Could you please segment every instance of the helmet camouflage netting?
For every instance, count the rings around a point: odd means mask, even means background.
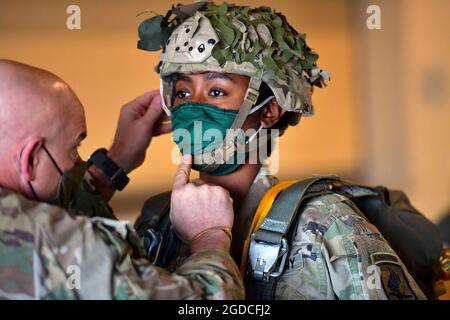
[[[289,25],[284,15],[268,7],[251,8],[224,3],[220,5],[209,2],[198,2],[193,4],[172,6],[165,16],[157,15],[142,22],[139,27],[139,36],[138,49],[150,51],[163,50],[157,70],[161,74],[162,90],[165,105],[170,111],[174,94],[174,85],[172,75],[179,73],[217,72],[244,75],[266,83],[272,90],[278,103],[284,110],[297,112],[303,115],[311,115],[313,111],[311,100],[313,86],[323,87],[329,79],[328,73],[317,67],[316,62],[319,56],[306,45],[306,35],[299,33]],[[258,83],[255,88],[260,88]]]

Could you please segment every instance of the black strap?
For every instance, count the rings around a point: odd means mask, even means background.
[[[135,222],[135,228],[145,251],[146,257],[150,262],[162,267],[167,268],[179,249],[181,242],[171,227],[170,218],[170,202],[171,192],[166,192],[152,197],[145,202],[141,214]]]
[[[249,283],[247,280],[245,284],[246,292],[246,300],[273,300],[275,296],[277,278],[272,278],[268,281],[253,279]]]
[[[171,192],[165,192],[152,197],[145,202],[140,215],[135,222],[134,226],[139,236],[142,236],[145,231],[149,228],[156,228],[163,218],[170,210],[170,202]]]

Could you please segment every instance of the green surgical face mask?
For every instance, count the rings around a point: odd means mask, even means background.
[[[173,139],[178,146],[182,154],[200,155],[222,146],[228,129],[230,129],[239,111],[231,110],[224,110],[208,104],[190,102],[179,105],[172,110],[172,117]],[[246,154],[244,150],[243,152],[237,152],[225,163],[221,164],[213,171],[208,173],[215,176],[226,175],[238,169],[245,161]],[[193,162],[193,170],[204,171],[208,164]],[[241,142],[245,142],[242,130],[235,137]]]
[[[89,184],[86,178],[87,174],[87,163],[84,161],[76,164],[73,168],[65,172],[62,171],[45,146],[42,147],[61,176],[58,183],[57,192],[54,198],[44,201],[46,202],[63,208],[67,210],[73,215],[77,215],[93,217],[102,217],[116,219],[104,201],[99,195],[95,195],[93,189]],[[40,200],[30,182],[28,183],[36,200],[40,202]]]

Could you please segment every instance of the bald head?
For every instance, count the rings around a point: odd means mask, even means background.
[[[64,126],[69,117],[77,114],[84,118],[84,112],[81,103],[67,84],[61,79],[55,75],[47,71],[17,62],[6,60],[0,60],[0,120],[2,124],[0,128],[0,148],[2,143],[11,142],[22,139],[27,135],[32,134],[39,134],[45,136],[50,139],[58,132],[60,127]]]
[[[0,128],[0,139],[5,138],[12,140],[19,139],[30,133],[34,133],[52,137],[52,135],[58,132],[58,127],[63,126],[68,116],[77,114],[84,117],[84,113],[83,108],[79,100],[67,84],[61,79],[48,71],[13,61],[0,59],[0,120],[3,125]]]
[[[69,86],[61,79],[48,71],[13,61],[0,59],[0,184],[3,177],[9,174],[3,170],[11,170],[9,166],[5,166],[6,163],[17,163],[16,171],[20,169],[19,159],[27,148],[31,148],[30,157],[39,152],[40,146],[44,144],[60,159],[60,163],[70,163],[69,155],[74,146],[82,140],[86,134],[86,128],[83,108],[79,100]]]

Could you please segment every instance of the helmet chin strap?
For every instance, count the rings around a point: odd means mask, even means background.
[[[224,140],[223,147],[213,150],[210,152],[194,156],[194,163],[206,163],[208,164],[203,170],[207,172],[211,172],[217,169],[222,164],[226,162],[234,155],[236,150],[246,146],[236,141],[236,134],[242,127],[249,114],[253,111],[252,108],[256,103],[259,95],[259,91],[262,81],[254,77],[251,77],[249,83],[245,96],[237,115],[233,123]]]

